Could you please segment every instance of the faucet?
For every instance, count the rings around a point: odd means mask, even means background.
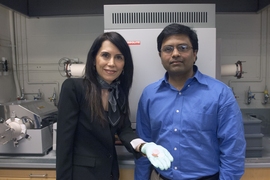
[[[267,88],[267,87],[266,85],[264,92],[263,91],[264,95],[264,101],[261,103],[265,105],[268,103],[269,98],[269,94]]]
[[[39,88],[38,91],[37,96],[34,96],[34,100],[40,100],[41,98],[41,93]]]
[[[51,103],[53,101],[55,106],[57,106],[56,101],[56,93],[54,88],[54,92],[52,96],[52,97],[47,98],[50,100]]]
[[[17,100],[25,100],[26,98],[25,99],[24,89],[22,87],[21,92],[21,96],[20,98],[18,95]]]
[[[247,95],[247,104],[250,104],[252,99],[255,99],[255,94],[252,94],[251,90],[250,89],[250,85],[249,88]]]

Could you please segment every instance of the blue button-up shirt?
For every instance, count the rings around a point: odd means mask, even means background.
[[[220,180],[239,180],[244,172],[245,151],[246,145],[241,112],[231,89],[223,83],[211,77],[205,75],[200,72],[195,64],[193,68],[195,73],[194,77],[188,79],[183,88],[179,91],[167,82],[167,72],[164,77],[158,81],[147,86],[142,93],[138,106],[136,125],[136,130],[139,136],[147,142],[153,142],[164,147],[171,153],[174,158],[171,168],[165,171],[157,170],[164,177],[175,180],[196,179],[205,176],[213,175],[218,172],[220,173]],[[135,180],[148,180],[150,176],[151,165],[147,158],[143,157],[135,161]]]

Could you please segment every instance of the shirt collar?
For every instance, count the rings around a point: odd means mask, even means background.
[[[189,78],[190,80],[194,79],[198,81],[197,82],[204,85],[208,85],[207,81],[206,80],[204,75],[199,71],[197,66],[195,65],[193,65],[193,70],[195,73],[193,77]],[[157,86],[160,87],[165,86],[163,85],[169,84],[168,79],[168,72],[166,72],[163,78],[158,81]]]
[[[205,78],[205,75],[203,74],[199,71],[197,66],[195,65],[193,65],[193,70],[195,73],[193,78],[195,78],[199,83],[204,85],[208,85],[208,84]]]

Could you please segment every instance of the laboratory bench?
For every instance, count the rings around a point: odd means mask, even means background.
[[[48,154],[44,155],[5,155],[0,156],[0,180],[26,180],[31,179],[40,180],[44,179],[51,180],[56,180],[56,174],[55,170],[56,166],[56,158],[55,151],[51,150]],[[132,180],[133,176],[134,162],[132,153],[124,152],[121,151],[118,155],[119,164],[121,176],[120,180]]]
[[[49,154],[44,155],[36,156],[38,155],[32,156],[0,156],[0,180],[26,180],[30,179],[41,180],[41,179],[54,180],[56,179],[56,174],[55,170],[56,160],[55,151],[53,150],[48,153]],[[260,158],[246,158],[246,170],[244,175],[241,180],[269,180],[270,176],[270,157],[264,157]],[[134,162],[133,155],[127,152],[120,152],[118,155],[120,170],[120,176],[121,174],[120,180],[133,180],[134,166]]]

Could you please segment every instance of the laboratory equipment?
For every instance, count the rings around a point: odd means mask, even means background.
[[[0,154],[19,154],[35,154],[35,155],[48,153],[52,149],[53,133],[52,129],[53,123],[57,122],[57,108],[53,105],[49,103],[42,100],[35,100],[31,101],[23,100],[18,100],[18,101],[0,104]]]

